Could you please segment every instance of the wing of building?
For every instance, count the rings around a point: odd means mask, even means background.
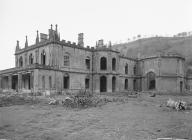
[[[107,46],[103,44],[103,40],[99,40],[94,47],[84,47],[83,33],[78,34],[78,43],[74,43],[60,39],[60,35],[57,29],[57,24],[55,29],[53,29],[51,24],[51,27],[48,31],[48,35],[43,33],[37,33],[36,41],[34,45],[28,45],[27,36],[26,39],[25,46],[21,49],[17,40],[17,43],[15,53],[15,67],[13,68],[0,71],[0,88],[4,90],[8,90],[41,92],[45,91],[68,92],[74,92],[83,88],[91,91],[95,93],[106,92],[139,91],[150,91],[148,90],[163,92],[182,92],[186,90],[187,80],[185,73],[185,58],[178,54],[168,53],[170,54],[162,54],[145,58],[139,58],[135,59],[122,55],[119,51],[113,50],[110,42]]]

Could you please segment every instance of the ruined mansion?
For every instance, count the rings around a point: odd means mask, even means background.
[[[186,78],[185,70],[185,58],[178,54],[172,53],[166,53],[143,58],[132,58],[123,55],[118,51],[113,49],[111,43],[104,45],[103,40],[98,40],[95,47],[84,46],[84,42],[83,33],[78,34],[78,42],[74,43],[60,39],[60,35],[56,26],[53,30],[52,24],[51,27],[48,31],[48,35],[43,33],[37,33],[35,44],[31,45],[28,45],[27,35],[24,48],[21,48],[18,40],[17,43],[15,53],[15,66],[16,67],[0,71],[0,88],[3,90],[28,91],[38,92],[49,91],[66,92],[64,91],[74,92],[80,89],[86,89],[95,93],[106,92],[115,92],[138,91],[147,91],[172,92],[182,92],[186,90],[186,86],[191,80]]]

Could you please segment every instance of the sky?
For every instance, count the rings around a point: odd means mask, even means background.
[[[14,54],[17,40],[20,40],[20,47],[24,48],[25,38],[27,34],[29,45],[35,44],[36,32],[38,30],[43,33],[48,33],[51,23],[55,29],[55,24],[58,24],[58,29],[61,35],[61,39],[74,42],[77,42],[78,33],[84,32],[84,41],[85,45],[94,46],[97,40],[104,39],[104,43],[108,43],[109,40],[113,43],[125,42],[129,38],[139,35],[137,34],[150,36],[153,35],[171,35],[186,31],[192,31],[192,0],[0,0],[0,70],[11,68],[15,66],[15,59]]]

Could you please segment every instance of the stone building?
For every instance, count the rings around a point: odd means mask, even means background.
[[[0,71],[0,88],[6,90],[27,91],[31,91],[35,92],[40,91],[53,91],[62,92],[69,91],[73,92],[83,88],[87,89],[95,93],[104,92],[112,92],[131,91],[135,90],[144,91],[152,90],[159,91],[181,92],[185,90],[186,79],[185,76],[185,58],[177,54],[162,54],[157,56],[153,56],[145,58],[140,58],[134,59],[123,55],[118,51],[112,49],[111,42],[106,46],[102,40],[98,40],[95,47],[84,46],[83,33],[78,34],[78,43],[62,40],[60,38],[60,34],[58,31],[57,24],[54,30],[52,27],[48,31],[48,35],[43,33],[37,33],[35,44],[29,46],[28,44],[27,35],[24,48],[21,48],[18,40],[17,43],[15,53],[15,66],[16,67]]]

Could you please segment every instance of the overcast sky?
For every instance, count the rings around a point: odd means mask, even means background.
[[[50,24],[58,24],[58,28],[62,39],[77,42],[77,34],[83,31],[85,39],[85,45],[89,45],[91,46],[95,45],[96,40],[103,39],[106,44],[110,39],[113,43],[121,41],[124,41],[138,34],[145,35],[170,35],[185,31],[192,31],[192,0],[51,0],[0,0],[0,52],[0,70],[15,67],[14,51],[15,53],[16,40],[20,40],[20,46],[23,47],[25,42],[25,36],[28,35],[29,44],[34,44],[37,30],[40,32],[47,33],[50,26]]]

